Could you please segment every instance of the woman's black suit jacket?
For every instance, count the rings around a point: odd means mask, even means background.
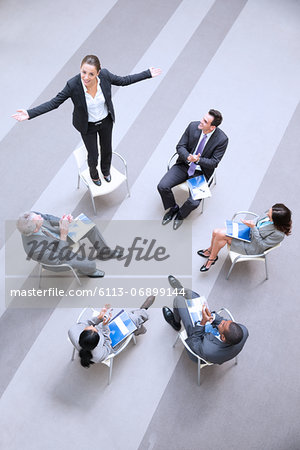
[[[81,80],[80,73],[69,80],[63,90],[56,95],[53,99],[38,106],[28,110],[29,120],[57,108],[65,101],[69,98],[71,98],[74,105],[73,118],[73,125],[81,134],[86,134],[88,130],[88,114],[84,91]],[[147,70],[140,73],[124,76],[119,76],[111,73],[106,69],[101,69],[99,74],[100,84],[108,110],[114,122],[115,116],[111,92],[111,85],[126,86],[143,80],[151,77],[151,71]]]

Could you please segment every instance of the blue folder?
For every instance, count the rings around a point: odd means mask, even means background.
[[[187,184],[189,188],[191,195],[194,200],[205,198],[211,196],[211,193],[204,175],[200,175],[195,177],[194,177],[187,180]]]
[[[116,346],[121,342],[129,335],[134,332],[137,328],[133,321],[131,319],[126,311],[122,310],[109,322],[108,326],[110,330],[110,336],[112,349]]]
[[[226,235],[230,237],[242,240],[247,242],[251,242],[251,228],[241,222],[234,222],[230,220],[226,220]]]

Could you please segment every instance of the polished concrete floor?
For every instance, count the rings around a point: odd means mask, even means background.
[[[299,321],[297,235],[300,216],[297,199],[299,188],[300,42],[300,2],[295,0],[106,0],[99,2],[55,1],[48,3],[29,0],[26,5],[13,1],[0,3],[2,69],[0,76],[2,113],[0,126],[2,191],[1,229],[0,380],[0,445],[7,450],[81,449],[90,444],[106,450],[131,450],[266,449],[295,450],[300,447],[299,416],[299,350],[297,339]],[[10,290],[38,288],[36,264],[26,261],[14,221],[25,209],[58,215],[84,212],[98,223],[110,243],[114,244],[135,235],[144,237],[155,236],[182,254],[174,263],[158,266],[135,264],[128,268],[112,263],[102,263],[107,275],[102,280],[83,279],[81,289],[71,277],[43,278],[42,288],[60,287],[66,295],[14,298]],[[81,59],[90,52],[99,55],[103,66],[120,75],[138,72],[152,66],[163,68],[160,77],[113,91],[116,119],[113,135],[114,149],[127,159],[131,196],[127,199],[125,186],[108,196],[96,200],[96,217],[86,188],[76,189],[77,177],[72,151],[80,144],[80,136],[71,124],[72,106],[68,101],[57,110],[28,122],[16,123],[10,116],[19,108],[27,108],[52,98],[79,69]],[[221,127],[230,138],[229,146],[217,172],[217,184],[201,215],[196,209],[177,232],[171,226],[159,232],[163,209],[156,188],[179,139],[190,121],[200,119],[211,106],[222,111],[224,118]],[[185,284],[207,297],[212,309],[226,306],[249,330],[249,338],[236,366],[232,362],[203,369],[201,387],[196,384],[196,367],[179,345],[172,349],[177,334],[163,321],[161,306],[173,304],[168,294],[167,274],[174,272]],[[85,371],[77,360],[70,362],[72,349],[66,334],[83,306],[100,306],[104,299],[99,295],[90,298],[82,289],[111,291],[122,287],[129,294],[109,299],[115,307],[138,307],[145,297],[145,287],[162,289],[150,311],[147,333],[115,360],[112,384],[107,385],[108,368],[100,364]],[[200,260],[195,251],[208,245],[212,228],[219,226],[236,211],[247,209],[261,213],[277,202],[284,202],[293,210],[293,232],[269,258],[269,281],[264,281],[263,263],[244,263],[236,266],[228,282],[225,277],[230,265],[226,249],[222,250],[218,263],[207,274],[199,274]]]

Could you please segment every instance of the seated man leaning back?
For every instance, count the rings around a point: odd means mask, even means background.
[[[91,247],[87,248],[82,244],[75,253],[72,247],[74,243],[68,236],[70,226],[73,221],[72,215],[64,215],[60,218],[52,215],[30,211],[22,214],[17,221],[17,227],[21,234],[24,248],[28,258],[42,263],[51,265],[68,264],[82,274],[92,278],[104,277],[105,273],[101,270],[97,269],[95,260],[100,259],[108,259],[119,256],[119,250],[112,251],[106,244],[102,235],[96,225],[91,222],[87,228],[87,232],[80,237],[86,238],[91,242]]]

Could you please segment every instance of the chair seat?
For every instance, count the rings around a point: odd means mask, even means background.
[[[104,179],[101,173],[100,178],[102,183],[101,186],[96,186],[92,180],[90,176],[88,168],[81,172],[80,176],[89,188],[93,197],[105,195],[110,193],[119,187],[122,183],[126,181],[126,176],[111,165],[111,182],[107,183]]]
[[[187,182],[184,182],[176,186],[177,187],[181,189],[183,191],[189,193],[189,190]]]
[[[259,260],[263,261],[265,258],[264,256],[248,255],[243,255],[239,253],[235,252],[234,252],[230,250],[229,253],[230,258],[232,262],[238,257],[239,257],[239,262],[245,261],[249,261],[249,259],[254,260]]]
[[[96,208],[94,200],[95,197],[103,196],[112,192],[115,190],[124,182],[126,183],[127,191],[127,195],[130,196],[127,171],[127,165],[125,159],[118,153],[113,151],[112,154],[113,157],[118,158],[119,162],[123,165],[124,173],[121,172],[112,166],[110,170],[111,174],[111,182],[106,182],[102,174],[100,175],[100,179],[102,183],[101,186],[98,186],[91,180],[89,170],[87,166],[87,154],[84,144],[73,151],[73,153],[76,163],[78,171],[78,177],[77,190],[80,186],[80,180],[82,180],[89,191],[95,215],[97,214]],[[99,167],[99,173],[100,171],[100,165]]]

